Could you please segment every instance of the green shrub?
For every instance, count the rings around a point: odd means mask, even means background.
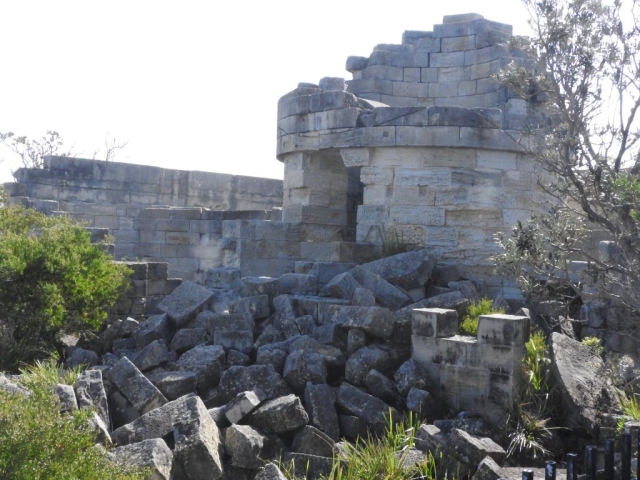
[[[483,297],[482,299],[471,304],[468,309],[467,314],[463,317],[459,327],[459,334],[462,335],[477,336],[479,316],[497,313],[505,313],[505,310],[500,308],[494,309],[492,300]]]
[[[106,450],[94,446],[95,438],[88,421],[93,412],[86,410],[80,410],[70,414],[60,414],[60,405],[57,397],[52,391],[52,384],[56,381],[54,364],[38,364],[25,371],[23,384],[31,391],[31,397],[27,400],[21,395],[0,391],[0,466],[0,478],[19,480],[57,479],[62,480],[96,480],[100,479],[130,480],[147,478],[148,472],[113,464],[107,457]]]
[[[106,311],[117,299],[127,285],[128,268],[114,263],[98,246],[91,245],[89,234],[82,226],[64,217],[49,217],[31,210],[12,206],[0,208],[0,370],[16,370],[21,363],[30,364],[49,355],[52,350],[60,348],[58,338],[60,333],[80,333],[98,328],[106,315]]]
[[[604,352],[604,348],[600,339],[596,337],[586,337],[582,339],[581,344],[589,348],[593,354],[597,356],[601,356]]]

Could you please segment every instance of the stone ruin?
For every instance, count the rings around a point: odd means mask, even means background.
[[[545,121],[536,105],[515,97],[493,77],[504,67],[531,61],[512,42],[512,28],[471,14],[448,16],[430,32],[406,31],[399,45],[377,45],[369,57],[349,57],[346,64],[354,79],[323,78],[318,85],[301,84],[278,102],[277,158],[284,163],[284,181],[50,156],[42,169],[18,169],[15,183],[5,184],[10,202],[85,221],[96,240],[112,235],[114,256],[135,268],[128,294],[114,309],[115,318],[91,349],[70,348],[69,363],[89,362],[105,377],[84,379],[95,387],[84,400],[98,406],[107,432],[123,449],[138,445],[147,457],[172,458],[162,471],[189,478],[249,478],[275,452],[325,474],[334,441],[380,431],[382,413],[412,410],[431,419],[453,408],[498,422],[522,385],[521,361],[530,326],[527,314],[481,316],[477,338],[457,336],[458,317],[479,294],[517,300],[519,293],[509,282],[493,275],[494,234],[545,209],[546,198],[536,189],[533,167],[523,152],[523,128]],[[491,428],[482,421],[461,419],[423,427],[419,436],[426,451],[436,445],[451,453],[456,469],[472,472],[487,454],[489,463],[504,460],[504,451],[488,438]],[[376,261],[381,246],[394,242],[417,247],[412,251]],[[219,442],[224,443],[228,467],[220,456]]]

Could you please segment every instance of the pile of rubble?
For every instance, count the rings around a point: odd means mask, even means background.
[[[155,468],[158,478],[279,478],[275,465],[266,462],[278,459],[294,464],[294,470],[311,478],[330,473],[333,453],[342,441],[384,432],[388,417],[396,422],[407,409],[431,420],[440,417],[445,408],[426,390],[426,372],[411,357],[411,313],[414,308],[437,307],[464,311],[477,293],[472,283],[461,279],[456,269],[443,268],[434,276],[435,262],[423,249],[361,265],[338,263],[299,264],[297,270],[307,273],[285,274],[278,278],[242,278],[238,269],[216,269],[209,272],[205,287],[186,281],[157,306],[163,312],[140,323],[131,319],[119,320],[106,327],[91,350],[71,346],[66,364],[88,363],[93,367],[81,374],[75,387],[59,385],[58,392],[65,410],[89,406],[97,408],[96,422],[105,438],[117,445],[113,452],[114,457]],[[486,455],[498,462],[504,459],[504,450],[488,438],[473,436],[449,423],[443,434],[435,426],[423,426],[417,446],[424,451],[449,451],[458,471],[473,472]],[[424,459],[424,453],[415,456],[415,462]]]

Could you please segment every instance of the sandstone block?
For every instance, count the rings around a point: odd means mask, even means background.
[[[171,356],[164,340],[155,340],[146,346],[136,354],[132,361],[135,366],[142,372],[145,372],[164,365],[170,360]]]
[[[253,365],[246,367],[237,366],[227,369],[222,375],[219,386],[221,397],[223,401],[227,401],[231,399],[241,392],[255,389],[259,389],[265,392],[267,400],[289,394],[290,392],[289,388],[282,378],[275,370],[272,365]]]
[[[163,340],[166,342],[170,342],[173,335],[173,327],[170,322],[167,314],[150,316],[147,320],[142,323],[134,335],[136,348],[141,349],[150,343],[156,340]]]
[[[297,396],[290,394],[267,401],[251,413],[247,420],[250,424],[273,433],[282,433],[295,430],[307,424],[309,420],[308,415],[302,406],[300,400]]]
[[[403,363],[395,373],[394,378],[397,384],[398,391],[401,395],[406,396],[412,388],[424,389],[426,387],[427,373],[422,366],[412,359],[410,359]]]
[[[78,409],[78,405],[75,392],[72,386],[68,385],[61,384],[57,384],[54,388],[55,392],[59,399],[61,408],[61,413],[65,413],[73,411]]]
[[[150,478],[157,480],[169,480],[171,477],[171,471],[173,460],[173,453],[168,447],[164,440],[160,438],[155,438],[132,444],[119,447],[113,450],[116,461],[128,465],[132,465],[144,468],[150,468],[154,471]]]
[[[167,403],[167,399],[163,395],[135,366],[128,358],[124,357],[107,372],[107,377],[141,414],[146,413]]]
[[[185,281],[168,296],[159,303],[157,307],[168,315],[175,325],[179,326],[183,325],[196,316],[198,312],[204,308],[213,295],[211,291],[192,282]]]
[[[103,385],[102,372],[98,370],[86,370],[78,375],[75,388],[75,394],[77,401],[77,407],[82,408],[96,408],[98,414],[106,425],[110,425],[110,420],[107,396]]]
[[[256,408],[257,408],[264,399],[266,394],[257,388],[256,390],[241,392],[227,404],[224,410],[224,415],[232,425],[239,422]]]
[[[325,384],[317,384],[307,383],[304,395],[305,406],[309,416],[309,423],[325,433],[334,440],[339,440],[340,432],[335,405],[336,398],[334,390],[329,386]]]
[[[189,393],[195,392],[197,383],[197,378],[196,373],[185,371],[165,372],[154,372],[147,374],[147,378],[157,387],[168,400],[175,400]]]
[[[302,350],[295,350],[287,356],[284,366],[283,377],[285,381],[294,392],[300,394],[304,392],[307,382],[318,383],[326,383],[327,379],[327,368],[324,356],[320,353],[310,352]]]
[[[344,299],[352,299],[356,288],[362,288],[361,286],[353,277],[349,272],[345,272],[336,276],[328,283],[324,286],[320,293],[321,296],[327,296]]]
[[[199,392],[203,393],[218,384],[223,367],[225,363],[225,353],[223,347],[216,345],[209,346],[205,345],[200,345],[184,353],[173,366],[178,371],[194,372],[196,376],[196,387]]]
[[[225,437],[225,450],[232,460],[232,465],[248,469],[256,469],[261,467],[264,463],[264,455],[263,450],[267,441],[266,437],[250,426],[248,425],[232,425],[226,430]]]

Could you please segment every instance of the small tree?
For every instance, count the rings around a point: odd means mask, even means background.
[[[499,77],[505,84],[527,100],[544,104],[549,114],[550,127],[542,134],[532,130],[533,147],[528,150],[540,170],[539,183],[544,190],[555,199],[556,206],[550,215],[539,217],[527,225],[520,225],[510,239],[500,238],[507,252],[497,258],[503,272],[516,276],[528,292],[562,291],[571,301],[581,294],[579,285],[570,279],[569,260],[586,260],[592,280],[605,296],[618,302],[636,313],[640,311],[640,190],[640,127],[637,115],[640,104],[640,31],[636,0],[522,0],[530,14],[534,36],[525,46],[538,62],[533,68],[509,66]],[[617,247],[605,261],[584,245],[586,232],[595,229],[604,230]],[[549,279],[546,287],[540,287],[540,274]]]
[[[0,370],[15,369],[22,363],[29,363],[47,356],[55,349],[60,349],[59,333],[80,333],[98,328],[106,315],[106,311],[117,299],[127,285],[126,277],[128,270],[124,266],[114,263],[99,247],[90,243],[89,233],[80,225],[64,217],[51,217],[20,207],[0,207]]]
[[[48,130],[45,136],[38,140],[30,139],[25,136],[19,136],[11,132],[0,132],[0,143],[5,145],[6,147],[20,158],[22,168],[44,168],[44,156],[62,156],[66,157],[82,155],[82,152],[76,152],[74,146],[69,147],[65,146],[65,142],[57,131]],[[111,138],[107,135],[104,142],[104,154],[101,148],[95,148],[92,159],[102,159],[106,161],[113,161],[118,154],[125,148],[128,142],[119,143],[115,138]]]

